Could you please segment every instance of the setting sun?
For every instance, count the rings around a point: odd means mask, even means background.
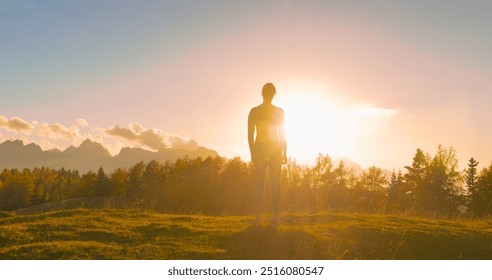
[[[286,134],[288,141],[288,155],[302,161],[306,161],[314,159],[318,153],[327,153],[334,156],[344,156],[349,157],[353,155],[354,151],[353,137],[355,130],[355,122],[345,114],[333,103],[324,98],[322,94],[315,91],[295,91],[278,98],[278,105],[284,109],[285,113],[285,124]]]
[[[189,279],[320,278],[375,280],[434,278],[447,280],[477,278],[490,272],[490,263],[471,264],[406,262],[402,265],[338,263],[330,260],[468,260],[492,260],[492,109],[492,18],[492,1],[428,1],[290,0],[86,1],[0,0],[0,272],[6,278],[28,278],[42,280],[107,278],[125,280],[156,277]],[[101,265],[92,261],[25,263],[10,260],[52,260],[124,260]],[[126,260],[149,260],[135,265]]]

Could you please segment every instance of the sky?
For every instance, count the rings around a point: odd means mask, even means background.
[[[492,86],[489,81],[492,76],[492,1],[297,1],[293,0],[239,1],[131,1],[127,0],[39,1],[0,1],[0,142],[10,139],[21,139],[27,143],[34,142],[46,149],[76,146],[87,138],[104,144],[112,154],[117,154],[124,145],[153,149],[197,143],[227,157],[240,156],[249,161],[247,138],[247,116],[251,108],[261,103],[261,87],[267,82],[273,82],[278,91],[273,103],[285,110],[289,156],[309,163],[320,153],[349,158],[366,168],[373,165],[383,168],[399,170],[410,164],[417,147],[433,155],[439,144],[456,149],[461,168],[473,156],[484,168],[492,159],[492,133],[488,122],[492,117]]]

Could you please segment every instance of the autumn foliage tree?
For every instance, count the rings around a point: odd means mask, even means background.
[[[121,207],[136,207],[171,213],[233,214],[249,214],[254,204],[259,202],[253,201],[252,164],[244,161],[240,158],[227,159],[220,157],[184,158],[162,164],[158,161],[140,162],[128,169],[121,168],[108,172],[100,168],[81,175],[75,170],[55,170],[44,167],[29,170],[5,169],[0,174],[0,210],[13,210],[38,204],[81,198],[95,198],[107,200],[106,206]],[[492,165],[478,172],[476,160],[471,159],[465,172],[459,172],[455,149],[439,146],[434,157],[417,148],[411,164],[402,171],[391,173],[374,166],[357,173],[341,160],[336,165],[328,155],[319,154],[314,165],[300,165],[292,158],[284,165],[281,180],[281,207],[284,211],[301,212],[329,211],[406,213],[427,215],[450,216],[461,214],[467,206],[475,216],[490,215],[492,211]]]

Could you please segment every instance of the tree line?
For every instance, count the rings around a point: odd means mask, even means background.
[[[430,215],[442,217],[454,217],[458,215],[483,216],[492,214],[492,164],[479,172],[477,168],[478,162],[471,157],[465,170],[459,170],[455,149],[439,146],[434,157],[418,149],[410,165],[387,176],[385,171],[373,165],[358,175],[342,161],[336,165],[328,155],[319,154],[313,166],[301,165],[291,158],[283,168],[281,188],[281,211],[298,212],[337,211],[351,212],[406,213],[417,215]],[[81,174],[75,170],[56,170],[45,167],[30,169],[4,169],[0,175],[0,210],[8,211],[45,203],[84,197],[105,197],[116,207],[136,207],[171,213],[231,214],[249,214],[254,204],[252,182],[252,164],[237,158],[208,157],[195,159],[185,158],[163,164],[157,161],[141,162],[128,169],[117,169],[108,174],[101,168],[96,172]],[[267,206],[268,196],[263,203]]]

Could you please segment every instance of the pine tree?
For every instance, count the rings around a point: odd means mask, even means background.
[[[403,210],[409,206],[409,196],[411,193],[408,187],[408,184],[405,184],[403,176],[400,169],[397,173],[393,170],[390,180],[388,190],[388,202],[391,209],[396,210]]]
[[[470,201],[472,201],[476,195],[477,193],[476,184],[477,186],[477,173],[478,175],[477,168],[476,168],[479,162],[477,162],[473,157],[469,160],[468,164],[468,168],[465,171],[465,180],[467,191],[468,189],[469,197]]]
[[[370,191],[371,195],[371,206],[375,211],[376,202],[378,194],[382,194],[383,189],[388,182],[387,178],[382,169],[372,166],[368,170],[363,172],[361,176],[361,180],[364,187]]]
[[[129,169],[129,188],[127,194],[129,198],[134,199],[141,199],[143,196],[143,175],[145,167],[145,163],[142,161],[135,165]]]
[[[95,195],[98,196],[108,196],[109,194],[110,186],[110,182],[108,177],[105,173],[103,168],[101,167],[100,167],[97,173],[97,179],[96,184],[94,189],[95,191]]]
[[[404,175],[404,179],[408,187],[409,197],[413,206],[418,209],[422,207],[422,204],[426,204],[423,201],[423,197],[425,197],[425,192],[424,179],[425,173],[430,161],[429,157],[425,155],[423,151],[419,148],[413,158],[412,165],[410,166],[405,166],[408,172]]]
[[[490,165],[482,170],[477,178],[476,185],[472,194],[470,203],[471,209],[475,214],[482,215],[488,215],[492,214],[492,162]]]

